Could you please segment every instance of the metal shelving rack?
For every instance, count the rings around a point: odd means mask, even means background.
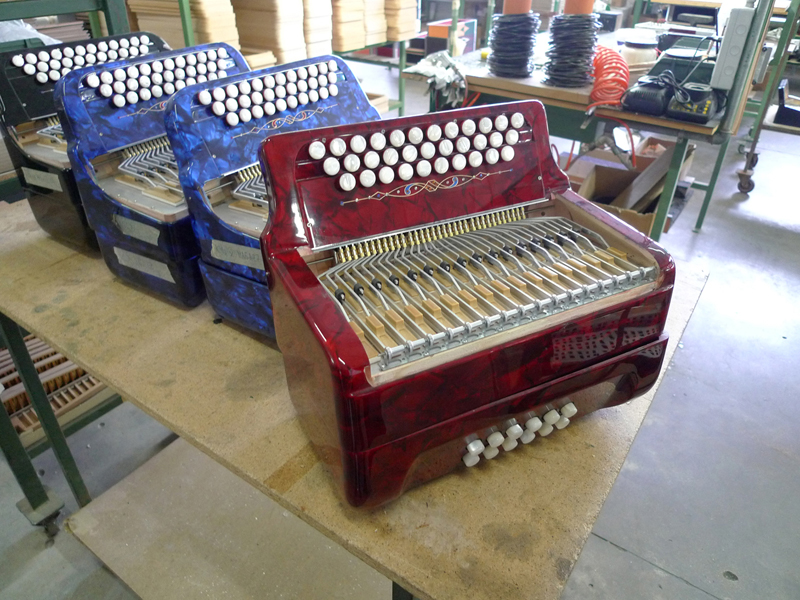
[[[406,62],[407,40],[381,43],[343,52],[334,52],[334,54],[350,61],[386,67],[390,70],[398,68],[398,99],[389,101],[389,110],[398,110],[398,116],[404,116],[405,102],[405,81],[402,74],[406,67]],[[380,58],[355,55],[352,53],[384,46],[389,43],[398,44],[398,63],[394,63],[389,59],[384,60]]]

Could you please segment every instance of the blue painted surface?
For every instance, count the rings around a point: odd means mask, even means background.
[[[263,334],[274,339],[275,333],[269,290],[267,284],[256,282],[208,264],[200,259],[199,264],[210,303],[220,316],[243,327]]]
[[[180,180],[190,211],[203,262],[251,281],[251,290],[245,294],[242,290],[246,282],[236,281],[239,296],[246,304],[263,297],[267,276],[264,270],[218,259],[211,255],[212,240],[217,240],[259,249],[259,239],[239,231],[217,217],[211,208],[203,189],[207,182],[258,163],[258,149],[263,141],[272,134],[368,121],[380,120],[380,115],[369,102],[356,77],[342,59],[332,56],[321,56],[313,58],[232,76],[222,80],[206,82],[177,92],[168,102],[165,117],[168,136],[179,167]],[[337,63],[339,95],[291,109],[232,127],[196,99],[200,91],[325,62],[332,60]],[[205,278],[210,302],[220,314],[233,311],[232,300],[226,297],[225,289],[210,291],[214,285],[226,285],[222,277]],[[250,323],[237,322],[248,328],[262,331],[262,321],[255,317]]]
[[[92,160],[116,150],[164,135],[164,112],[168,99],[164,97],[118,108],[92,88],[83,83],[84,78],[91,73],[144,64],[205,50],[225,48],[230,56],[228,72],[248,71],[249,67],[239,52],[226,44],[214,43],[168,52],[164,52],[72,71],[58,82],[55,91],[55,102],[68,144],[68,153],[89,224],[103,240],[124,240],[131,251],[170,264],[187,263],[176,270],[176,276],[185,278],[177,287],[191,290],[201,278],[196,258],[199,252],[197,241],[194,235],[190,216],[171,222],[164,222],[141,213],[121,204],[102,190],[93,177]],[[116,224],[120,216],[154,228],[159,232],[156,245],[125,235]],[[177,295],[164,292],[161,283],[147,285],[151,277],[143,278],[124,267],[114,273],[173,299]],[[108,246],[101,243],[101,249],[109,267],[116,261],[116,257],[106,257]],[[178,295],[194,301],[194,294]]]

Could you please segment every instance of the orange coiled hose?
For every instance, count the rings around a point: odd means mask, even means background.
[[[629,68],[624,58],[617,52],[605,46],[598,46],[593,61],[595,82],[590,97],[593,103],[588,108],[604,105],[612,106],[621,104],[621,98],[627,89],[629,82]]]

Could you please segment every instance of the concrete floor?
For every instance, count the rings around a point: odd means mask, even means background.
[[[702,197],[697,193],[672,230],[661,241],[682,265],[692,263],[709,271],[711,276],[674,360],[567,585],[562,599],[800,599],[800,507],[800,419],[792,406],[800,388],[800,353],[795,345],[800,338],[800,313],[796,299],[800,293],[800,214],[796,179],[800,153],[796,138],[767,132],[762,139],[755,191],[748,197],[737,193],[735,171],[743,162],[732,142],[702,234],[691,232]],[[0,600],[23,598],[129,598],[136,597],[69,534],[61,533],[50,547],[41,531],[31,528],[14,505],[21,495],[4,461],[0,466]],[[92,494],[97,495],[131,472],[174,439],[171,433],[132,406],[122,406],[69,439]],[[66,513],[76,509],[50,451],[34,460],[46,484],[68,501]],[[397,86],[385,69],[353,65],[368,91],[384,91]],[[700,145],[691,173],[701,180],[707,178],[715,158],[715,149]],[[427,112],[427,97],[421,84],[408,84],[408,114]]]

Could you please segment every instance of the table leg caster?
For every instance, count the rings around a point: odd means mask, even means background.
[[[752,179],[752,170],[741,170],[737,171],[737,175],[739,178],[738,188],[741,193],[748,194],[755,188],[755,183]]]
[[[752,153],[746,163],[745,169],[750,170],[754,169],[758,163],[759,155],[758,153]]]

